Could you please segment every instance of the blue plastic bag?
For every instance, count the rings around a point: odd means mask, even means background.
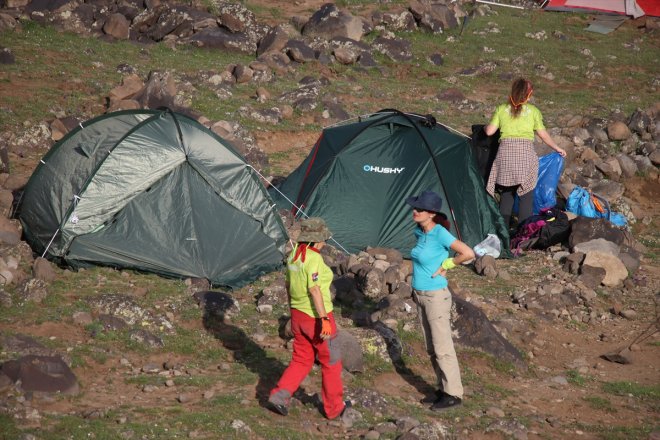
[[[627,224],[627,220],[622,214],[611,211],[608,202],[604,199],[596,195],[593,195],[604,205],[604,213],[597,210],[593,202],[591,193],[587,190],[577,185],[570,194],[566,203],[566,211],[569,211],[577,215],[593,218],[604,218],[617,226],[625,227]]]
[[[558,152],[555,152],[539,157],[539,167],[537,184],[534,190],[534,196],[533,213],[538,214],[544,209],[556,206],[556,197],[555,195],[564,164],[564,159]],[[513,212],[517,214],[519,201],[517,194],[514,201]]]
[[[549,208],[556,206],[556,194],[557,188],[564,164],[564,159],[558,152],[553,152],[539,158],[539,173],[536,187],[534,191],[534,205],[533,210],[534,214],[538,214],[542,209]]]

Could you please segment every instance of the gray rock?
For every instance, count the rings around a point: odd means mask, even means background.
[[[332,344],[337,344],[342,355],[342,365],[344,369],[352,373],[364,371],[364,355],[359,340],[353,335],[345,329],[338,330],[336,338],[333,340]]]
[[[33,271],[34,277],[48,283],[54,281],[56,274],[52,263],[45,259],[37,256],[33,263]]]
[[[616,156],[617,161],[619,162],[620,168],[624,177],[634,177],[638,171],[637,165],[635,161],[627,155],[623,154],[620,154]]]
[[[326,3],[310,17],[309,21],[305,24],[302,30],[302,34],[307,37],[318,37],[326,40],[330,40],[334,37],[347,37],[360,42],[364,32],[363,23],[361,19],[352,15],[346,10],[341,10],[331,3]]]
[[[589,241],[593,239],[601,238],[614,243],[620,246],[625,245],[634,248],[635,240],[629,232],[615,226],[606,219],[599,219],[584,217],[580,216],[571,222],[571,234],[569,238],[569,244],[570,248],[574,248],[577,244]]]
[[[622,172],[619,162],[616,158],[610,157],[603,161],[596,162],[596,168],[600,171],[606,176],[610,179],[615,180],[619,180]]]
[[[642,254],[638,251],[636,249],[625,246],[623,246],[618,256],[619,258],[624,264],[630,273],[634,273],[638,269],[640,265],[640,261]]]
[[[657,167],[660,166],[660,150],[656,150],[651,153],[650,153],[648,157],[652,164]]]
[[[599,286],[603,281],[605,277],[606,273],[605,269],[601,267],[594,267],[589,265],[583,264],[580,270],[580,275],[577,280],[581,282],[586,286],[592,289],[594,289]]]
[[[130,332],[129,337],[130,339],[150,347],[154,348],[163,347],[164,343],[162,339],[158,336],[144,329],[138,329]]]
[[[451,9],[446,4],[436,3],[411,2],[409,9],[415,19],[419,28],[424,29],[433,33],[441,33],[446,29],[454,28],[458,25],[458,21],[457,17]]]
[[[620,248],[617,244],[607,240],[603,238],[597,238],[584,242],[576,244],[573,248],[573,252],[581,252],[587,254],[594,251],[606,253],[616,256],[618,256],[620,252]]]
[[[405,416],[396,420],[395,423],[397,428],[397,432],[404,433],[408,432],[420,424],[420,421],[412,417]]]
[[[607,129],[608,136],[610,140],[619,141],[627,139],[631,136],[631,132],[627,125],[623,122],[619,121],[614,121],[608,124]]]
[[[89,312],[77,311],[79,312],[74,312],[72,316],[73,321],[76,325],[85,326],[90,324],[93,322],[93,318],[91,314]]]
[[[610,202],[614,201],[618,199],[624,194],[625,188],[621,183],[611,180],[601,180],[593,185],[591,188],[593,192],[601,196]],[[617,164],[618,167],[618,161]]]
[[[510,362],[520,368],[526,368],[525,363],[521,354],[514,346],[501,335],[486,316],[483,311],[473,304],[464,300],[456,295],[451,295],[453,300],[456,312],[456,318],[452,320],[452,326],[456,335],[455,339],[457,343],[484,351],[491,354],[497,358]]]
[[[372,44],[373,49],[388,57],[395,62],[406,62],[412,60],[413,56],[412,51],[412,43],[409,41],[397,38],[391,38],[378,37]]]
[[[47,286],[45,282],[36,278],[31,278],[24,283],[21,290],[21,294],[24,301],[31,301],[39,303],[48,296],[49,292]]]
[[[494,276],[488,276],[494,273],[495,277],[497,273],[496,264],[496,259],[489,255],[484,255],[484,256],[477,258],[474,264],[476,272],[481,275],[484,275],[490,277]]]
[[[384,271],[374,268],[363,268],[357,275],[356,279],[358,288],[369,298],[376,299],[381,297],[387,293],[384,281]]]
[[[647,172],[650,170],[655,169],[655,167],[649,158],[649,157],[642,155],[636,155],[633,159],[639,171],[643,172]]]
[[[284,50],[292,60],[299,63],[303,63],[315,60],[315,53],[313,49],[303,41],[301,40],[290,39],[286,44]]]
[[[103,27],[103,31],[107,34],[117,39],[123,40],[127,40],[129,37],[129,30],[130,22],[125,16],[120,13],[113,13],[107,18]]]
[[[0,64],[13,64],[16,62],[16,58],[9,47],[2,47],[0,50]],[[6,16],[6,14],[0,14],[0,33],[5,26],[4,23],[8,23],[4,19]]]
[[[271,29],[260,42],[257,51],[257,56],[267,52],[278,52],[283,50],[289,38],[289,33],[285,25],[279,24]]]
[[[203,29],[186,38],[180,40],[184,42],[198,47],[202,47],[214,49],[219,49],[234,52],[242,53],[251,55],[255,53],[257,48],[256,43],[249,38],[249,36],[243,33],[233,33],[226,28],[209,28]]]
[[[99,314],[98,319],[99,322],[102,326],[104,331],[115,331],[124,329],[129,327],[128,323],[121,318],[110,314],[106,314],[102,313],[103,314]]]
[[[75,375],[70,369],[68,365],[58,356],[48,356],[28,355],[15,360],[8,361],[2,364],[1,371],[15,383],[20,383],[20,388],[26,392],[32,392],[49,395],[50,394],[57,394],[74,395],[79,393],[80,389]]]
[[[582,266],[602,267],[606,273],[602,283],[607,286],[616,286],[622,283],[627,278],[628,274],[627,268],[619,258],[613,255],[601,252],[594,251],[587,254]]]

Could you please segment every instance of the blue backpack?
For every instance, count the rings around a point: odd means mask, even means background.
[[[611,211],[609,204],[604,198],[590,192],[584,188],[576,186],[570,194],[566,203],[566,210],[580,216],[595,218],[604,218],[617,226],[625,227],[627,224],[627,220],[622,214]]]

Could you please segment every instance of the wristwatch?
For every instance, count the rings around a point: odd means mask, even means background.
[[[323,317],[320,319],[328,321],[330,320],[328,316],[324,316],[326,317]]]

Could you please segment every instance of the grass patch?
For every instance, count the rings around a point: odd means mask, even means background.
[[[593,409],[612,413],[616,412],[616,410],[608,399],[596,396],[587,396],[582,399]]]
[[[568,370],[566,374],[567,381],[571,384],[577,386],[584,387],[588,381],[593,381],[593,377],[585,376],[583,375],[576,370]]]
[[[618,382],[612,382],[604,383],[602,387],[604,392],[620,396],[630,396],[641,399],[648,399],[656,401],[660,400],[660,385],[656,384],[652,385],[643,385],[627,381],[622,381]]]
[[[656,427],[651,425],[631,426],[620,426],[600,424],[598,425],[593,425],[577,424],[573,428],[592,433],[597,435],[599,439],[606,440],[618,440],[647,439],[649,435]]]

